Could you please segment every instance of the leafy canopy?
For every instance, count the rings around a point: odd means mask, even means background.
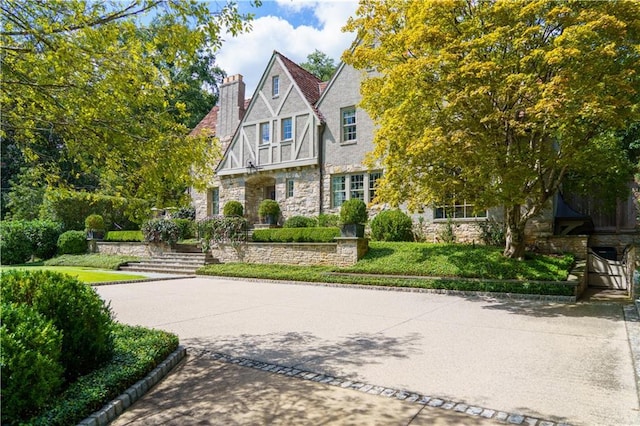
[[[301,67],[317,77],[322,81],[328,81],[332,76],[336,68],[336,66],[333,59],[317,49],[315,49],[314,52],[307,55],[307,61],[300,64]]]
[[[382,161],[386,171],[377,193],[379,200],[398,205],[406,201],[413,209],[451,197],[472,200],[480,208],[506,205],[510,232],[523,233],[526,220],[539,213],[569,173],[589,178],[606,173],[607,193],[617,196],[630,176],[630,162],[616,133],[640,121],[640,3],[632,1],[602,2],[561,1],[461,1],[363,0],[345,29],[358,32],[359,43],[342,58],[354,67],[371,72],[362,85],[362,106],[379,126],[375,136],[375,149],[369,161]]]
[[[191,169],[202,170],[219,155],[217,147],[204,137],[186,140],[188,117],[187,112],[189,77],[202,72],[210,65],[207,49],[216,49],[222,44],[221,33],[226,30],[236,34],[249,28],[250,15],[241,15],[235,2],[217,2],[210,6],[219,8],[211,13],[208,3],[195,1],[159,0],[100,1],[58,0],[42,2],[7,0],[0,5],[4,20],[0,35],[0,55],[3,86],[0,97],[2,111],[0,137],[12,140],[23,152],[27,160],[38,159],[42,139],[60,140],[60,147],[79,171],[100,176],[100,190],[113,195],[156,197],[161,200],[185,185],[201,183],[205,177],[190,173]],[[55,182],[56,175],[47,178]]]

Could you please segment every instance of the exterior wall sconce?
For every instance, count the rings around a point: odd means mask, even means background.
[[[247,168],[246,166],[248,174],[253,174],[259,171],[259,167],[255,166],[252,161],[248,161]]]

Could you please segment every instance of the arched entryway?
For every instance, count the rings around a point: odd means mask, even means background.
[[[247,178],[245,182],[245,214],[251,224],[259,223],[260,219],[258,213],[258,209],[261,202],[266,199],[276,200],[276,180],[273,176],[255,175]]]

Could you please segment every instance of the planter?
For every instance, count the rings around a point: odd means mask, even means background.
[[[364,238],[365,225],[361,224],[344,224],[341,228],[341,237],[350,238]]]
[[[105,233],[104,231],[88,231],[87,235],[87,239],[92,240],[103,240]]]
[[[263,224],[272,225],[277,225],[277,216],[273,215],[267,215],[262,218],[263,222]]]

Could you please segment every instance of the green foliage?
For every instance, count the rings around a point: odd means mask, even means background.
[[[1,414],[2,424],[16,424],[22,419],[34,414],[50,400],[58,391],[63,381],[63,368],[60,362],[62,339],[62,334],[51,321],[26,304],[10,303],[3,301],[0,310],[0,345],[2,349],[0,356],[2,400],[2,410]]]
[[[374,240],[385,241],[413,241],[413,231],[412,233],[413,223],[411,218],[401,211],[396,209],[397,210],[388,210],[380,212],[371,222],[371,235]]]
[[[281,212],[279,204],[274,200],[268,199],[264,199],[260,204],[258,209],[258,213],[261,218],[271,217],[277,220]]]
[[[140,242],[144,241],[144,237],[141,230],[134,230],[132,231],[109,231],[105,236],[104,241],[111,242]]]
[[[96,368],[109,359],[112,355],[113,345],[111,333],[112,321],[110,309],[90,286],[68,275],[45,271],[10,271],[1,273],[0,287],[2,291],[3,302],[23,304],[29,306],[46,318],[52,321],[53,325],[62,332],[62,342],[61,363],[64,368],[65,379],[69,381]]]
[[[60,235],[57,241],[58,253],[61,254],[82,254],[86,253],[88,249],[88,245],[85,232],[81,231],[66,231]]]
[[[314,218],[310,217],[300,216],[294,216],[289,218],[284,222],[283,227],[286,228],[299,228],[314,227],[318,226],[318,220]]]
[[[92,214],[87,216],[85,220],[85,229],[91,231],[101,231],[105,229],[105,224],[104,220],[102,216],[97,214]]]
[[[332,76],[336,69],[333,59],[317,49],[315,49],[313,53],[307,55],[307,62],[302,63],[299,65],[322,81],[328,81]]]
[[[198,234],[202,242],[204,251],[209,250],[213,244],[220,243],[230,243],[234,244],[246,241],[247,237],[248,221],[244,218],[239,216],[221,217],[217,216],[202,220],[197,223],[198,230]]]
[[[366,223],[368,216],[366,205],[362,200],[356,199],[349,199],[342,204],[340,212],[340,220],[342,224],[362,224]]]
[[[27,237],[31,244],[33,256],[44,260],[52,257],[56,254],[57,248],[57,241],[62,232],[62,224],[47,220],[36,220],[25,223],[26,227]]]
[[[494,246],[504,246],[505,242],[505,229],[504,224],[499,222],[492,218],[491,218],[484,221],[476,223],[480,230],[480,237],[483,243],[487,245]]]
[[[120,266],[129,262],[139,261],[140,259],[135,256],[113,255],[109,255],[94,253],[95,254],[73,255],[61,255],[43,262],[45,266],[71,266],[93,268],[112,270],[117,270]]]
[[[174,222],[178,229],[178,241],[182,240],[191,239],[195,237],[196,226],[194,221],[189,219],[177,219],[173,218],[175,219],[170,219]]]
[[[330,214],[322,213],[318,215],[318,226],[321,227],[338,227],[340,224],[340,216],[336,214]]]
[[[440,225],[437,231],[437,237],[438,241],[447,244],[452,244],[456,242],[456,236],[454,226],[454,222],[450,216],[448,216],[446,222],[441,224]]]
[[[196,216],[196,212],[194,207],[192,206],[188,206],[190,207],[182,207],[180,208],[171,215],[173,219],[186,219],[195,220]]]
[[[233,200],[226,203],[223,208],[223,215],[227,217],[237,216],[242,217],[244,213],[244,209],[242,204],[238,201]]]
[[[25,263],[33,256],[43,259],[51,258],[56,252],[56,242],[61,232],[61,228],[60,224],[49,221],[34,220],[36,221],[0,221],[0,251],[2,258],[2,264],[7,265]]]
[[[340,228],[330,228],[312,227],[310,228],[292,228],[270,229],[262,229],[254,230],[252,236],[253,242],[276,242],[280,243],[293,242],[312,242],[317,243],[334,242],[335,238],[340,236]]]
[[[165,243],[171,246],[175,245],[179,238],[180,230],[174,221],[167,219],[153,219],[143,223],[141,231],[142,231],[145,242],[158,243]]]
[[[345,29],[358,33],[359,44],[342,56],[345,62],[361,70],[370,70],[361,87],[361,105],[377,126],[370,162],[386,169],[375,194],[380,201],[396,206],[406,202],[409,209],[416,210],[454,194],[458,200],[468,200],[480,208],[504,206],[507,212],[505,223],[508,229],[505,256],[520,257],[524,251],[524,230],[528,221],[542,210],[568,176],[597,177],[605,192],[618,195],[629,177],[630,165],[628,152],[610,136],[640,121],[640,50],[640,2],[551,2],[544,0],[521,2],[408,1],[389,4],[375,0],[363,0]]]
[[[104,229],[112,229],[115,223],[125,229],[135,229],[147,217],[150,206],[149,202],[141,199],[129,199],[121,197],[107,196],[97,193],[92,193],[84,191],[73,191],[62,189],[48,189],[45,193],[43,205],[41,211],[41,216],[63,224],[64,230],[85,230],[85,218],[91,214],[99,214],[104,218],[105,224]]]
[[[119,395],[150,372],[178,347],[178,337],[168,332],[116,324],[113,329],[114,353],[112,358],[102,367],[90,373],[79,378],[68,387],[62,394],[50,401],[45,410],[35,417],[29,419],[28,423],[33,425],[60,426],[76,424]]]

